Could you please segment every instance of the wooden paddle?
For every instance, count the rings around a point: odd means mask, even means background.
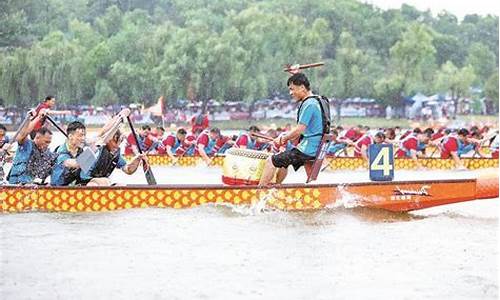
[[[263,134],[256,132],[252,132],[249,134],[255,137],[260,138],[261,138],[268,141],[273,141],[274,139],[273,137]]]
[[[65,130],[60,127],[49,115],[47,115],[45,116],[48,121],[54,126],[67,138],[68,138],[68,136]]]
[[[316,67],[323,66],[324,64],[324,62],[320,62],[316,63],[306,64],[298,65],[298,69],[304,69]],[[292,70],[293,65],[287,64],[283,70],[283,71],[288,72],[291,70]]]
[[[150,167],[146,161],[147,160],[143,160],[143,170],[145,174],[146,179],[149,185],[157,185],[157,183],[153,173]],[[133,125],[129,116],[127,116],[127,120],[138,149],[139,153],[141,154],[143,153],[136,133]]]

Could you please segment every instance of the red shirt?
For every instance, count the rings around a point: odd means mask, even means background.
[[[356,132],[355,129],[351,128],[352,129],[347,130],[345,134],[344,135],[345,138],[349,138],[352,141],[357,141],[363,135],[359,132]]]
[[[499,149],[497,148],[491,152],[492,158],[497,159],[499,158]]]
[[[407,130],[402,136],[401,134],[400,140],[402,140],[409,136],[412,132],[411,130]]]
[[[363,138],[360,139],[355,145],[354,152],[354,156],[357,157],[362,157],[361,152],[362,146],[364,145],[368,147],[369,145],[374,143],[373,138],[370,136],[368,135]]]
[[[208,144],[210,139],[208,133],[206,132],[202,132],[197,139],[195,145],[195,155],[199,155],[198,148],[200,144],[204,146],[202,147],[206,147]],[[208,155],[210,155],[210,153],[205,153]]]
[[[50,109],[50,106],[45,102],[42,103],[41,102],[35,110],[36,114],[35,117],[37,116],[42,109]],[[35,125],[33,131],[35,131],[39,129],[43,126],[45,122],[45,118],[41,118]]]
[[[418,141],[416,137],[412,135],[411,135],[407,137],[402,141],[401,140],[400,146],[396,153],[395,157],[398,158],[402,158],[407,157],[407,155],[408,151],[413,150],[417,151]]]
[[[235,147],[240,147],[244,146],[246,147],[248,146],[248,142],[249,138],[248,134],[243,134],[237,139],[235,143]]]
[[[440,132],[437,132],[433,134],[432,133],[431,140],[436,140],[444,136],[444,133]]]
[[[191,131],[194,133],[196,129],[200,128],[200,129],[204,130],[209,127],[209,120],[207,115],[202,116],[198,115],[194,115],[191,119],[191,123],[192,127]],[[201,117],[201,121],[200,123],[200,119]],[[197,123],[198,120],[198,125]]]
[[[134,155],[134,153],[132,149],[132,145],[136,145],[135,138],[134,138],[132,133],[130,133],[127,137],[126,142],[127,140],[127,145],[126,143],[124,154],[127,155]]]
[[[444,141],[442,145],[441,146],[441,158],[446,159],[450,157],[451,156],[451,152],[457,152],[458,150],[458,141],[456,136],[448,136]]]
[[[217,153],[219,149],[221,149],[230,139],[230,137],[221,135],[216,141],[216,143],[214,147],[214,153]]]

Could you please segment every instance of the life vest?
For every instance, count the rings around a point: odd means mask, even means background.
[[[247,149],[255,150],[256,148],[256,140],[253,140],[250,135],[250,134],[243,132],[245,133],[241,133],[238,137],[235,144],[244,136],[248,137],[247,138],[247,146],[246,144]]]
[[[52,152],[48,149],[42,152],[38,148],[31,140],[32,148],[31,152],[27,158],[20,158],[16,156],[14,159],[13,164],[7,178],[8,181],[14,183],[29,183],[27,182],[20,182],[20,177],[24,175],[24,176],[28,176],[34,179],[38,178],[42,180],[42,182],[50,175],[53,167],[56,161],[58,155]]]
[[[196,145],[194,150],[196,154],[197,152],[198,154],[197,149],[198,141],[203,134],[207,135],[208,141],[207,145],[205,145],[204,150],[207,155],[211,155],[214,150],[214,148],[216,144],[216,140],[211,139],[208,131],[203,131],[197,139]]]
[[[398,150],[400,150],[404,152],[405,153],[405,157],[411,157],[411,149],[407,149],[403,144],[409,140],[415,140],[415,141],[417,145],[417,149],[414,150],[417,151],[423,151],[418,149],[421,148],[421,144],[418,140],[416,136],[412,135],[410,135],[405,138],[399,143]],[[424,150],[425,148],[425,144],[423,148]]]
[[[101,150],[94,167],[90,174],[90,176],[94,178],[109,177],[116,167],[118,163],[119,159],[119,151],[115,152],[116,153],[111,153],[106,146],[103,146],[99,149]]]
[[[174,144],[175,145],[171,146],[171,151],[174,155],[176,153],[179,148],[180,147],[182,146],[182,142],[178,139],[176,135],[169,135],[165,140],[165,141],[171,136],[173,136],[175,140]],[[166,146],[165,144],[165,150],[166,148],[167,144]]]
[[[369,144],[374,144],[374,138],[370,135],[366,134],[358,139],[354,146],[354,150],[355,154],[361,155],[361,149],[362,147],[361,142],[367,137],[369,138],[370,142]]]
[[[446,137],[441,141],[440,148],[441,152],[446,152],[450,151],[448,150],[443,146],[451,139],[452,139],[456,140],[457,146],[457,155],[459,155],[459,156],[464,153],[465,147],[464,143],[459,139],[457,135],[450,135]],[[471,150],[469,148],[469,150],[467,152]]]
[[[316,95],[312,95],[303,100],[298,108],[296,120],[297,124],[299,123],[299,119],[301,111],[303,105],[308,99],[313,98],[317,100],[319,102],[321,110],[322,120],[322,127],[323,129],[321,133],[312,134],[305,136],[306,135],[301,135],[301,139],[303,138],[307,138],[315,136],[323,136],[324,134],[328,134],[330,131],[330,126],[331,122],[330,113],[329,101],[327,97],[323,96]]]
[[[69,185],[74,182],[78,184],[82,183],[82,178],[80,177],[81,169],[82,168],[70,168],[64,167],[62,176],[63,178],[63,185],[65,186]],[[73,159],[77,157],[83,152],[82,148],[78,147],[76,156],[73,157],[73,156],[65,146],[63,150],[59,151],[59,146],[56,151],[59,154],[64,154],[68,155],[73,158]]]

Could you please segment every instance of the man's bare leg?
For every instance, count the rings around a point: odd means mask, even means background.
[[[270,155],[266,161],[264,168],[263,173],[260,180],[259,185],[260,186],[267,186],[271,181],[273,177],[276,170],[276,166],[275,168],[272,162],[271,157]]]
[[[284,180],[286,178],[288,169],[286,168],[279,168],[276,177],[276,182],[279,184],[281,184]]]

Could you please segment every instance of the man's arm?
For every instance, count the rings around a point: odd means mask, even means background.
[[[138,168],[140,164],[140,163],[143,159],[147,161],[147,157],[145,153],[143,153],[138,155],[131,161],[131,162],[127,164],[122,168],[123,172],[129,175],[133,174]]]
[[[300,137],[301,133],[302,135],[306,128],[306,125],[302,124],[298,124],[298,125],[288,132],[279,136],[273,140],[275,141],[274,142],[279,145],[283,145],[284,144],[288,141],[290,140],[294,140]]]
[[[44,116],[48,114],[46,109],[42,109],[34,119],[29,122],[28,122],[26,126],[20,129],[18,136],[16,138],[16,142],[20,143],[18,144],[23,144],[28,135],[32,132],[35,126],[40,120],[41,118],[46,117]],[[29,114],[33,114],[30,111]]]
[[[206,153],[204,149],[204,145],[200,143],[200,144],[197,145],[198,149],[198,151],[203,160],[208,164],[212,161],[211,160]]]

